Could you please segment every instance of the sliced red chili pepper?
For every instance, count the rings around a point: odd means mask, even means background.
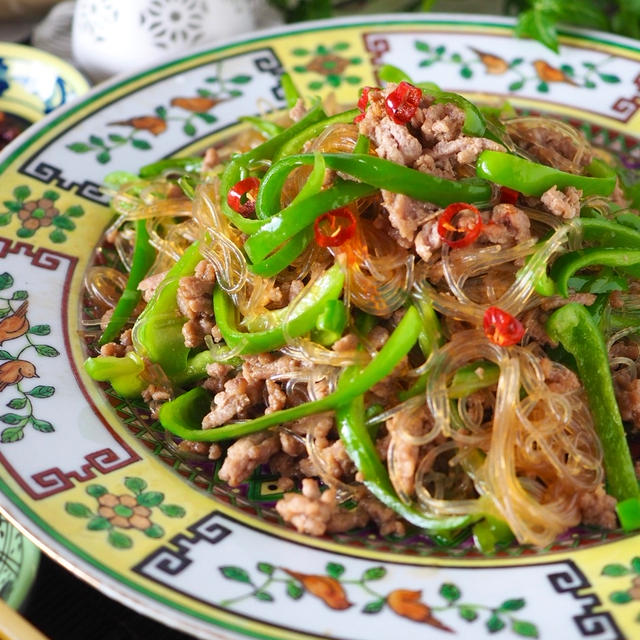
[[[485,334],[490,341],[500,346],[510,346],[519,342],[522,338],[525,332],[524,326],[516,317],[498,307],[492,306],[487,309],[483,318],[483,326]]]
[[[227,195],[227,204],[235,211],[246,217],[252,215],[255,210],[255,202],[260,184],[260,180],[256,177],[250,176],[238,182],[232,186]]]
[[[314,234],[316,243],[322,247],[335,247],[343,244],[354,236],[356,228],[356,219],[353,213],[347,207],[343,207],[328,212],[317,218],[314,224]]]
[[[395,90],[388,95],[385,101],[385,109],[388,116],[398,124],[405,124],[409,122],[415,114],[422,98],[422,91],[417,87],[405,81],[401,81],[398,85]]]
[[[445,242],[452,248],[458,248],[465,247],[473,243],[479,235],[482,229],[483,225],[479,210],[471,204],[458,202],[448,205],[438,219],[438,233],[444,242]],[[475,214],[475,220],[463,227],[456,226],[453,222],[454,216],[463,211],[469,211]]]
[[[362,112],[354,118],[354,123],[357,123],[364,119],[366,110],[368,105],[369,97],[369,92],[376,87],[365,86],[363,89],[357,104],[357,108]]]
[[[500,203],[515,204],[521,194],[517,191],[507,187],[501,185],[500,190]]]

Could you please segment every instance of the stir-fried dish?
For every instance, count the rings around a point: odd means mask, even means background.
[[[396,69],[384,69],[385,88],[365,87],[355,109],[342,110],[332,100],[303,102],[285,75],[283,81],[291,108],[289,115],[245,118],[245,129],[223,146],[208,149],[203,157],[165,159],[143,168],[137,176],[118,171],[107,178],[117,219],[106,232],[103,246],[116,248],[124,270],[93,266],[86,275],[87,294],[101,313],[100,355],[87,359],[86,371],[125,398],[141,397],[182,454],[218,461],[218,478],[235,487],[264,465],[278,477],[277,513],[300,532],[321,536],[376,524],[382,535],[403,535],[416,527],[440,543],[472,538],[484,552],[515,541],[543,547],[577,525],[629,530],[640,528],[637,446],[640,439],[640,222],[629,172],[568,124],[543,117],[519,116],[508,108],[483,108],[431,84],[412,83]]]

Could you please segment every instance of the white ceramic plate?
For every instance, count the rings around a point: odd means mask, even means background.
[[[340,102],[354,102],[359,87],[376,84],[376,66],[387,62],[401,67],[417,80],[429,80],[482,101],[509,98],[516,108],[555,114],[578,122],[596,143],[618,153],[634,154],[640,125],[640,48],[636,43],[597,33],[565,34],[559,56],[535,42],[514,39],[510,20],[476,16],[394,15],[306,25],[252,36],[190,55],[99,87],[84,98],[55,113],[14,143],[0,158],[0,314],[9,314],[28,301],[29,332],[0,344],[0,404],[0,507],[36,539],[45,551],[104,592],[165,623],[205,638],[337,638],[387,640],[391,637],[457,637],[626,638],[640,637],[640,603],[633,588],[639,575],[638,536],[593,531],[567,536],[545,551],[516,547],[492,557],[480,557],[465,547],[452,550],[435,547],[417,536],[403,540],[378,538],[371,530],[319,540],[300,535],[281,525],[271,508],[276,489],[268,473],[257,473],[246,487],[230,490],[218,481],[214,467],[184,462],[146,419],[142,406],[121,400],[86,377],[81,364],[85,356],[80,331],[82,276],[110,214],[99,186],[105,174],[115,169],[131,170],[167,155],[199,152],[218,137],[233,132],[238,115],[257,113],[259,101],[283,108],[279,74],[286,68],[302,91],[323,94],[334,90]],[[411,616],[393,610],[389,596],[402,590],[414,603]]]

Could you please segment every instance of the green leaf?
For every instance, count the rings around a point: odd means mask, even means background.
[[[0,290],[6,289],[14,285],[14,279],[10,274],[5,272],[5,273],[0,274]]]
[[[197,131],[195,126],[190,122],[185,122],[182,129],[185,135],[189,136],[193,136],[195,135]]]
[[[148,150],[152,148],[152,145],[147,141],[143,139],[137,138],[132,138],[131,140],[131,144],[136,148],[142,150]]]
[[[518,37],[528,36],[538,41],[556,53],[559,51],[558,38],[555,17],[550,11],[534,8],[520,14],[518,20],[516,27],[515,32]]]
[[[205,122],[209,124],[215,123],[217,121],[217,117],[215,115],[205,112],[200,112],[202,113],[197,113],[196,116]]]
[[[109,529],[111,526],[111,524],[107,518],[100,516],[94,516],[87,525],[88,529],[93,531]]]
[[[14,292],[12,296],[12,300],[24,300],[28,298],[28,292],[24,290],[18,290]]]
[[[77,502],[65,502],[65,511],[72,516],[80,518],[90,518],[93,514],[92,510],[85,505],[81,503]]]
[[[436,46],[435,53],[440,56],[444,54],[446,51],[446,46],[442,45],[441,45],[437,47]]]
[[[162,504],[158,506],[162,512],[168,517],[176,518],[179,517],[183,517],[186,513],[185,509],[181,506],[173,504]]]
[[[223,566],[218,568],[223,576],[228,579],[244,583],[250,584],[251,582],[249,575],[245,570],[239,567],[233,566]]]
[[[159,505],[163,502],[164,498],[164,494],[160,492],[154,491],[149,491],[141,493],[137,496],[137,501],[140,505],[152,508]]]
[[[100,497],[108,492],[107,488],[102,485],[96,484],[91,484],[86,489],[86,493],[91,496],[95,498],[99,498]]]
[[[48,199],[54,201],[54,202],[60,198],[60,194],[58,192],[51,190],[46,190],[42,195],[43,198]]]
[[[55,357],[59,355],[59,352],[53,347],[49,345],[35,345],[36,352],[40,355],[46,357]]]
[[[76,227],[75,223],[69,218],[63,215],[60,215],[53,218],[52,222],[55,227],[63,229],[70,231],[74,230]]]
[[[24,436],[23,427],[10,427],[3,430],[0,436],[0,441],[3,443],[8,443],[15,442],[21,440]]]
[[[333,45],[333,51],[342,51],[347,50],[350,46],[351,45],[347,42],[338,42]]]
[[[362,58],[360,57],[353,57],[349,59],[350,64],[354,65],[358,65],[362,63]]]
[[[356,76],[347,76],[344,78],[347,84],[357,85],[361,84],[362,79],[360,77]]]
[[[25,185],[21,185],[16,187],[13,191],[13,195],[17,200],[22,201],[29,197],[31,194],[31,189]]]
[[[47,385],[38,385],[31,390],[26,392],[28,395],[39,398],[47,398],[52,396],[55,392],[55,387]]]
[[[509,599],[505,601],[500,605],[499,610],[502,611],[515,611],[520,609],[524,607],[526,603],[524,599],[519,598],[517,599]]]
[[[588,62],[583,62],[582,64],[586,69],[590,70],[594,70],[596,69],[596,65],[592,63]]]
[[[108,536],[108,542],[114,547],[118,549],[127,549],[132,547],[133,543],[129,536],[119,531],[111,530]]]
[[[601,572],[602,575],[613,577],[617,577],[626,575],[630,573],[630,571],[625,565],[618,563],[612,563],[604,566]]]
[[[423,41],[416,41],[414,42],[414,46],[418,51],[425,52],[430,52],[431,48],[429,44]]]
[[[594,81],[590,80],[585,80],[584,85],[584,87],[589,89],[593,89],[597,87],[597,85]]]
[[[36,419],[33,415],[30,419],[32,426],[37,430],[41,432],[49,433],[55,431],[54,426],[49,422],[45,420]]]
[[[5,405],[12,409],[16,409],[17,410],[21,409],[25,407],[27,402],[25,398],[15,398]]]
[[[240,74],[235,76],[230,79],[230,82],[234,84],[241,85],[246,84],[250,82],[252,78],[250,75],[249,75]]]
[[[0,360],[13,360],[16,358],[8,352],[8,351],[0,349]]]
[[[71,205],[66,211],[66,215],[70,216],[71,217],[82,217],[84,214],[84,210],[82,206],[78,205]]]
[[[4,206],[11,212],[18,212],[20,211],[22,207],[22,203],[21,203],[17,201],[4,201]]]
[[[316,91],[321,89],[324,85],[324,83],[320,81],[311,81],[313,82],[309,82],[308,87],[310,89]]]
[[[96,156],[96,160],[101,164],[106,164],[111,161],[111,156],[109,152],[105,150],[101,152]]]
[[[78,142],[67,145],[67,148],[73,152],[78,153],[85,153],[92,150],[92,147],[84,143]]]
[[[66,241],[67,237],[65,233],[60,229],[56,229],[49,234],[49,237],[51,241],[58,244]]]
[[[21,238],[28,238],[32,237],[35,233],[35,229],[29,229],[22,227],[16,231],[16,235]]]
[[[440,588],[439,592],[442,597],[451,603],[459,599],[461,595],[459,588],[453,583],[443,583]]]
[[[538,630],[536,625],[530,622],[515,619],[511,619],[511,625],[512,631],[517,634],[524,637],[529,637],[538,638],[539,636]]]
[[[124,484],[127,489],[136,495],[142,492],[146,489],[147,485],[146,481],[140,478],[136,477],[125,477]]]
[[[214,96],[217,94],[215,94],[210,91],[206,89],[201,88],[197,90],[197,94],[201,97],[209,98]]]
[[[29,334],[34,335],[42,336],[49,335],[51,331],[50,325],[33,325],[28,331]]]
[[[286,591],[288,596],[295,600],[297,600],[301,598],[304,592],[304,589],[294,581],[287,581]]]
[[[520,57],[514,59],[509,63],[509,67],[512,68],[518,66],[524,62],[524,58]]]
[[[210,76],[206,78],[205,77],[205,82],[211,83],[215,83],[219,82],[219,80],[217,76]]]
[[[309,50],[308,50],[304,48],[296,48],[292,50],[292,54],[297,57],[302,57],[306,56],[310,54]]]
[[[524,80],[513,81],[508,87],[508,90],[513,92],[522,89],[525,83]]]
[[[599,76],[602,81],[608,83],[612,84],[614,83],[618,83],[621,81],[620,77],[614,74],[598,73]]]
[[[12,311],[10,308],[6,307],[0,309],[0,318],[2,318],[6,316]]]
[[[638,556],[637,556],[631,559],[631,568],[635,573],[640,574],[640,557]]]
[[[613,603],[618,604],[625,604],[632,601],[633,598],[629,592],[620,590],[621,591],[615,591],[610,594],[609,598]]]
[[[110,141],[118,144],[122,144],[126,142],[127,140],[125,137],[119,134],[112,133],[108,135],[108,137]]]
[[[275,570],[275,566],[269,563],[263,562],[259,562],[257,565],[257,569],[261,572],[266,574],[270,576],[274,574]]]
[[[325,568],[327,575],[333,578],[337,579],[344,574],[345,568],[342,564],[330,562],[328,562]]]
[[[362,613],[368,614],[372,614],[379,613],[383,609],[385,602],[384,598],[379,600],[371,601],[366,604],[362,609]]]
[[[298,65],[293,67],[293,71],[297,72],[298,73],[305,73],[308,71],[306,67]]]
[[[466,605],[462,605],[459,609],[459,613],[460,617],[467,621],[471,622],[475,620],[478,616],[477,612],[474,607]]]
[[[462,66],[464,67],[461,67],[459,72],[462,77],[466,79],[468,79],[472,77],[473,73],[472,69],[467,66]]]
[[[11,219],[11,214],[7,213],[5,214],[0,215],[0,226],[5,226],[10,223]]]
[[[94,135],[90,135],[89,137],[89,141],[92,145],[102,147],[106,146],[105,145],[104,141],[101,137]]]
[[[427,67],[432,65],[433,64],[433,60],[429,59],[424,59],[419,63],[419,67]]]
[[[379,566],[380,567],[375,567],[368,569],[363,573],[362,578],[363,581],[376,580],[382,579],[386,576],[387,572],[386,568]]]
[[[160,538],[165,534],[164,529],[160,525],[153,523],[148,528],[144,530],[145,535],[149,537],[155,539]]]
[[[497,632],[501,630],[505,627],[505,623],[495,612],[487,619],[486,624],[487,630],[491,633]]]
[[[25,421],[24,417],[17,414],[12,413],[8,413],[0,416],[0,421],[10,425],[16,425],[24,422]]]
[[[269,593],[265,591],[257,591],[253,594],[257,599],[261,601],[270,602],[274,601],[273,595],[272,597],[270,593]]]
[[[155,112],[157,116],[163,119],[165,119],[167,115],[167,111],[166,107],[162,106],[159,106],[155,108]]]
[[[228,93],[230,97],[238,97],[243,95],[243,93],[241,90],[237,89],[230,89]]]
[[[456,63],[461,63],[462,61],[462,57],[459,53],[455,53],[451,55],[451,62]]]
[[[537,90],[542,93],[547,93],[549,90],[549,86],[547,82],[543,81],[541,81],[537,86]]]
[[[574,67],[572,65],[566,64],[562,64],[560,68],[566,74],[572,77],[575,73]]]

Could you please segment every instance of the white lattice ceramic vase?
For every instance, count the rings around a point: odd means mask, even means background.
[[[131,71],[162,59],[171,54],[179,53],[209,42],[230,37],[281,21],[279,14],[269,7],[265,0],[76,0],[72,38],[72,50],[75,61],[95,82],[120,72]]]

